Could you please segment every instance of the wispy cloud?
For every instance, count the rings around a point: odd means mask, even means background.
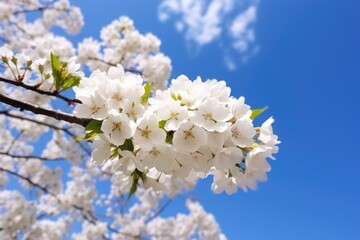
[[[231,44],[223,44],[226,53],[223,61],[230,70],[236,69],[236,62],[234,56],[230,56],[229,52],[235,52],[230,50],[228,46],[232,49],[236,51],[239,59],[249,59],[249,52],[254,52],[250,49],[255,46],[255,39],[254,24],[256,17],[258,1],[244,0],[206,0],[202,1],[198,0],[163,0],[158,8],[160,21],[164,22],[169,21],[173,22],[175,29],[179,32],[184,33],[185,38],[189,43],[199,47],[209,44],[215,41],[230,43]]]

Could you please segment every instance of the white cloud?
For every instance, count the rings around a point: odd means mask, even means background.
[[[163,0],[159,6],[158,12],[159,20],[163,22],[172,21],[177,31],[183,33],[187,42],[199,47],[209,44],[215,41],[226,42],[231,42],[223,44],[227,48],[231,48],[242,55],[246,53],[253,44],[254,46],[255,38],[253,24],[256,20],[257,0]],[[225,63],[229,63],[229,69],[233,69],[237,66],[234,61],[229,61],[229,58],[224,57]],[[230,49],[224,49],[227,51]]]
[[[255,38],[254,29],[249,26],[256,21],[256,7],[251,5],[248,9],[238,15],[237,16],[233,21],[230,27],[229,31],[231,36],[234,40],[233,47],[241,52],[245,52],[248,48],[248,44],[255,41]]]

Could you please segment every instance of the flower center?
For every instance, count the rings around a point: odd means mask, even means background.
[[[90,108],[90,109],[93,114],[97,112],[100,108],[98,106],[94,105]]]
[[[233,137],[238,138],[242,135],[241,134],[239,130],[237,129],[239,128],[235,128],[231,130],[232,132]]]
[[[172,119],[177,119],[178,113],[174,112],[172,112],[171,111],[170,116]]]
[[[118,93],[115,93],[112,97],[112,99],[114,99],[118,101],[122,100],[122,96]]]
[[[211,113],[207,113],[204,115],[205,119],[206,120],[212,120],[212,114]]]
[[[113,125],[113,131],[117,130],[121,130],[121,123],[119,122],[114,122]]]
[[[143,129],[142,132],[142,136],[144,136],[148,138],[151,133],[151,129],[150,131],[147,127],[146,129]]]
[[[185,139],[189,138],[193,138],[194,139],[195,138],[191,130],[187,131],[184,131],[185,135]]]
[[[158,150],[154,149],[153,149],[150,153],[153,158],[157,158],[160,154],[160,152]]]

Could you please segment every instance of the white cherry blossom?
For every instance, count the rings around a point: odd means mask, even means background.
[[[201,146],[206,145],[207,141],[207,134],[205,130],[200,127],[195,125],[191,122],[187,122],[182,124],[178,130],[174,133],[173,139],[173,143],[174,147],[177,151],[184,152],[193,152],[197,151],[200,147]]]
[[[276,154],[277,153],[279,148],[276,145],[280,143],[280,141],[278,141],[278,136],[274,134],[273,135],[273,130],[271,125],[274,121],[275,120],[271,117],[262,124],[260,130],[259,140],[267,146],[271,148],[272,152],[272,154]],[[271,156],[269,157],[275,159],[273,158],[275,157]]]
[[[254,143],[253,139],[256,133],[251,120],[249,119],[251,118],[241,118],[236,121],[231,127],[231,139],[237,146],[242,147],[250,146]]]
[[[94,95],[87,95],[89,96],[82,95],[78,96],[79,100],[81,100],[83,104],[80,104],[76,106],[74,110],[74,114],[79,117],[86,118],[93,118],[99,120],[106,118],[108,114],[105,103],[105,99],[100,95],[96,93],[92,94]]]
[[[127,139],[133,136],[133,129],[130,125],[129,120],[126,114],[122,113],[119,113],[119,112],[115,110],[111,110],[108,115],[108,118],[104,120],[102,124],[101,129],[110,142],[116,145],[122,145],[125,141]]]
[[[158,115],[161,120],[166,120],[166,123],[164,127],[167,131],[175,130],[179,130],[178,129],[182,123],[184,123],[188,120],[189,114],[186,108],[180,105],[179,102],[173,101],[172,99],[168,99],[168,101],[158,104],[160,105],[157,110]]]
[[[203,103],[199,106],[197,112],[196,110],[195,115],[191,120],[197,125],[202,127],[211,132],[215,131],[222,132],[226,131],[228,124],[226,121],[230,119],[231,115],[229,111],[224,105],[220,104],[219,100],[215,98],[209,98]]]

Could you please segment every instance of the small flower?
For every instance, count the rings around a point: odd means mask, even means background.
[[[154,114],[150,114],[150,115],[144,117],[138,120],[136,129],[133,137],[136,143],[142,148],[151,148],[155,145],[163,144],[165,140],[166,136],[166,134],[164,130],[159,128],[158,126],[159,124]]]
[[[219,100],[215,98],[210,98],[200,105],[197,111],[195,112],[195,116],[190,119],[197,125],[202,127],[211,132],[216,131],[220,132],[224,132],[228,127],[228,124],[225,122],[231,118],[231,115],[229,111],[224,105],[220,104]]]
[[[150,149],[141,149],[139,153],[139,157],[143,162],[144,166],[150,168],[155,167],[157,170],[162,172],[166,174],[170,174],[181,166],[179,164],[175,159],[175,153],[171,148],[170,146],[166,146],[160,145],[162,146],[155,146]]]
[[[245,102],[245,98],[243,97],[238,98],[240,99],[230,99],[229,104],[231,111],[232,114],[235,119],[240,119],[244,117],[245,118],[250,118],[252,112],[251,111],[249,106],[244,103]]]
[[[278,136],[273,134],[273,130],[271,125],[274,121],[275,120],[271,117],[263,123],[260,129],[260,131],[259,140],[267,146],[271,148],[272,154],[273,154],[277,153],[279,148],[276,145],[282,142],[278,141]],[[271,156],[269,157],[274,159],[273,156]]]
[[[217,194],[221,193],[224,191],[228,194],[230,195],[236,192],[237,192],[238,187],[235,178],[231,176],[229,176],[229,172],[222,170],[214,170],[212,173],[214,176],[213,182],[211,186],[212,191]]]
[[[241,162],[243,158],[243,154],[241,150],[239,148],[235,147],[231,147],[227,148],[224,148],[216,153],[215,157],[214,158],[214,164],[217,169],[230,169],[236,166],[236,164]]]
[[[115,145],[119,146],[123,144],[124,144],[125,140],[132,137],[133,132],[132,128],[129,125],[129,121],[127,116],[123,113],[119,113],[119,112],[115,110],[111,110],[107,119],[104,120],[102,124],[101,129],[105,135],[105,136],[109,138],[109,141]]]
[[[270,166],[266,160],[266,158],[271,156],[271,148],[268,147],[263,145],[260,145],[249,152],[246,157],[245,160],[247,171],[257,171],[266,172],[270,171],[271,167]]]
[[[253,137],[255,136],[256,132],[250,119],[251,118],[241,118],[236,121],[235,124],[232,125],[231,130],[231,140],[238,146],[243,147],[250,146],[254,143]]]
[[[165,103],[161,104],[157,111],[159,118],[159,119],[166,120],[165,129],[165,130],[169,131],[173,131],[178,129],[182,123],[183,123],[187,121],[189,116],[188,112],[185,107],[180,106],[179,102],[176,102],[171,99],[171,100]]]
[[[96,137],[93,143],[94,151],[93,149],[92,156],[92,160],[97,163],[100,164],[101,164],[105,162],[110,158],[111,152],[111,144],[106,140],[100,137]]]
[[[87,118],[91,118],[99,120],[105,119],[108,115],[107,108],[106,110],[105,100],[101,95],[96,92],[92,95],[82,95],[78,96],[78,99],[82,101],[82,104],[78,104],[75,108],[74,110],[74,114],[79,117]]]
[[[174,134],[173,139],[173,143],[176,150],[182,152],[194,152],[198,150],[202,145],[206,145],[207,141],[207,134],[205,130],[189,121],[190,122],[183,123],[180,127]]]
[[[115,172],[120,170],[125,173],[130,175],[136,168],[139,169],[141,169],[140,163],[137,159],[132,152],[126,150],[122,151],[120,149],[119,153],[120,155],[119,159],[115,160],[115,162],[112,166],[112,171]]]

